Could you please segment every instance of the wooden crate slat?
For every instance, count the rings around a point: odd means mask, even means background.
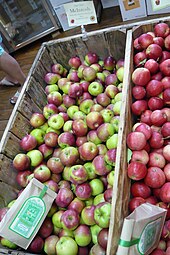
[[[68,61],[71,55],[72,56],[76,56],[77,54],[76,49],[74,47],[74,43],[72,41],[68,41],[62,40],[64,41],[60,41],[60,43],[56,43],[48,45],[47,45],[52,62],[55,63],[55,61],[59,62],[61,64],[66,68],[69,68]]]
[[[115,170],[113,190],[112,201],[111,218],[110,222],[108,242],[107,249],[107,254],[112,255],[116,253],[117,248],[122,227],[124,217],[128,216],[128,205],[130,193],[130,180],[127,175],[127,157],[126,138],[128,133],[131,129],[131,119],[129,114],[131,113],[130,108],[129,96],[131,92],[129,86],[131,83],[131,72],[125,72],[124,74],[122,96],[122,104],[120,117],[119,130],[118,136],[119,136],[117,148],[117,152]],[[125,52],[125,62],[124,66],[125,70],[130,70],[133,66],[133,61],[131,61],[132,55],[132,31],[127,31],[127,38]]]
[[[2,192],[0,195],[0,208],[6,207],[8,204],[8,203],[17,198],[17,195],[19,190],[14,187],[7,184],[3,182],[0,182],[0,190],[3,191],[4,191],[2,196]]]
[[[44,67],[40,61],[38,61],[36,65],[36,68],[33,70],[32,77],[34,77],[34,79],[40,83],[43,88],[45,88],[46,84],[44,80],[44,77],[47,72],[47,71]]]
[[[25,92],[25,94],[22,99],[22,101],[19,105],[18,107],[18,111],[29,120],[34,112],[38,112],[41,113],[42,111],[43,110],[39,107],[37,105],[30,97],[27,92],[26,94]]]
[[[107,41],[107,48],[109,52],[108,55],[112,55],[115,59],[116,61],[122,58],[124,58],[125,54],[125,50],[124,46],[126,43],[126,33],[123,31],[118,30],[116,31],[110,32],[106,32],[105,34]]]
[[[16,156],[15,155],[21,152],[22,152],[20,145],[19,146],[20,139],[14,135],[10,132],[8,132],[5,140],[4,141],[1,149],[1,153],[12,159]]]
[[[47,97],[45,93],[44,89],[42,85],[43,84],[39,82],[33,77],[31,77],[29,85],[28,84],[27,92],[31,99],[32,100],[35,102],[40,109],[44,109],[42,108],[46,105],[47,101]]]
[[[18,112],[16,112],[16,117],[14,118],[16,118],[10,129],[10,132],[14,133],[12,134],[14,135],[21,139],[32,130],[32,127],[31,127],[28,119],[20,113]]]
[[[0,182],[3,182],[10,185],[11,186],[17,189],[18,189],[22,188],[17,184],[16,179],[17,172],[14,168],[12,164],[12,159],[10,159],[4,155],[0,154]]]

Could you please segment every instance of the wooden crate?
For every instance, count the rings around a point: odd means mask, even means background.
[[[43,78],[47,71],[49,72],[52,64],[58,62],[67,67],[69,58],[77,54],[82,60],[86,53],[90,51],[95,52],[102,58],[109,55],[113,55],[117,60],[125,56],[125,72],[123,89],[122,108],[120,117],[119,134],[115,172],[114,185],[113,190],[111,215],[109,231],[109,237],[107,251],[107,255],[115,255],[117,248],[124,218],[128,213],[128,205],[130,193],[130,181],[127,176],[127,157],[126,136],[131,130],[133,123],[130,106],[132,102],[131,86],[131,75],[133,71],[133,40],[143,32],[152,31],[155,24],[161,20],[157,19],[152,21],[148,21],[143,24],[140,22],[132,24],[133,28],[129,26],[126,32],[126,26],[99,30],[94,32],[87,33],[88,39],[84,42],[81,35],[72,36],[66,38],[43,43],[36,57],[23,88],[20,96],[15,106],[1,140],[0,147],[0,208],[6,206],[10,200],[15,199],[19,188],[15,181],[16,173],[12,166],[12,160],[16,154],[20,152],[19,142],[23,136],[31,130],[29,123],[29,118],[33,112],[42,112],[42,108],[46,103],[46,96],[44,90],[46,85]],[[31,254],[17,251],[8,252],[15,255],[20,254]],[[0,251],[3,254],[8,254],[6,249],[2,248]],[[162,19],[169,23],[168,19]]]
[[[101,59],[111,54],[117,60],[125,57],[125,73],[122,111],[121,115],[119,135],[119,141],[115,171],[115,182],[113,192],[112,210],[109,231],[109,240],[108,244],[107,255],[111,255],[115,254],[117,247],[121,230],[123,219],[127,214],[127,204],[129,200],[129,181],[127,178],[125,169],[126,167],[126,133],[125,129],[127,124],[127,121],[125,125],[125,120],[127,117],[126,109],[128,85],[130,80],[128,69],[130,68],[129,54],[131,50],[126,43],[126,30],[119,27],[115,28],[105,29],[93,32],[87,33],[88,39],[83,42],[81,35],[74,36],[58,40],[43,43],[36,57],[23,88],[20,96],[15,106],[4,133],[0,145],[0,189],[2,194],[0,196],[0,207],[6,206],[9,201],[15,198],[19,188],[15,181],[16,173],[12,166],[12,160],[16,154],[20,152],[19,142],[23,136],[31,130],[29,119],[33,112],[42,112],[42,108],[46,103],[46,96],[44,90],[46,85],[44,81],[44,76],[50,69],[52,64],[58,62],[67,67],[69,58],[77,54],[82,60],[88,51],[96,52]],[[128,37],[127,41],[131,40],[131,37]]]

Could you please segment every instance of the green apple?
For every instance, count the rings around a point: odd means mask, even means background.
[[[122,94],[123,96],[122,92],[120,92],[116,94],[114,100],[115,98],[115,102],[122,101]]]
[[[69,166],[65,166],[62,172],[62,178],[67,181],[70,181],[70,167]]]
[[[122,66],[123,67],[119,67],[116,72],[116,74],[120,82],[123,82],[124,72],[124,67]]]
[[[108,202],[101,202],[103,203],[99,203],[96,207],[94,211],[94,219],[97,225],[102,228],[108,228],[109,226],[110,220],[111,208],[111,204]]]
[[[96,197],[95,195],[93,203],[95,205],[97,205],[102,202],[105,202],[104,195],[104,193],[100,193],[102,194],[98,194]]]
[[[114,116],[111,120],[110,122],[113,126],[115,130],[115,133],[118,133],[120,120],[119,117],[120,116]]]
[[[114,115],[113,111],[109,109],[106,108],[104,109],[100,112],[104,120],[104,122],[110,122]]]
[[[60,238],[56,245],[56,249],[57,255],[77,255],[78,253],[78,246],[76,242],[73,238],[69,237],[66,237],[64,236]]]
[[[58,91],[59,90],[58,85],[54,84],[50,84],[52,85],[48,85],[45,87],[45,91],[47,95],[54,91]]]
[[[56,245],[59,240],[59,237],[58,236],[53,234],[53,235],[48,236],[45,240],[44,245],[44,252],[49,255],[55,255],[56,253]]]
[[[11,208],[14,203],[15,203],[16,199],[15,199],[11,201],[10,201],[7,206],[9,208]]]
[[[74,113],[73,116],[73,120],[80,119],[85,120],[86,118],[86,114],[81,111],[78,111]]]
[[[108,172],[107,178],[108,184],[113,187],[114,179],[115,172],[113,169],[109,174]]]
[[[109,150],[112,149],[117,148],[118,140],[118,134],[117,133],[113,134],[110,138],[108,138],[106,142],[106,146]]]
[[[80,110],[81,111],[87,115],[90,111],[91,107],[94,105],[94,101],[91,99],[86,99],[82,101],[79,106]]]
[[[37,144],[40,145],[44,142],[44,139],[45,133],[42,129],[36,128],[34,129],[29,133],[33,136],[34,136],[37,141]]]
[[[88,92],[93,96],[96,96],[102,93],[104,89],[102,84],[100,82],[94,81],[95,82],[91,82],[88,88]]]
[[[33,150],[32,150],[28,152],[27,153],[27,154],[29,157],[31,161],[31,167],[35,167],[39,165],[42,161],[43,159],[43,155],[39,150],[35,149]]]
[[[103,182],[99,179],[96,178],[96,179],[91,180],[89,183],[92,189],[92,196],[97,196],[97,195],[102,193],[104,191],[104,187]]]
[[[72,132],[72,130],[73,120],[69,120],[65,122],[63,126],[63,131],[66,132]]]
[[[79,111],[79,107],[77,105],[73,105],[71,106],[67,109],[67,113],[70,119],[73,119],[74,114]]]
[[[58,134],[59,135],[61,133],[60,130],[57,130],[51,127],[48,127],[46,131],[46,133],[53,132]]]
[[[48,128],[49,127],[47,122],[44,123],[44,124],[39,127],[39,129],[43,130],[45,132],[45,134]]]
[[[95,172],[95,168],[93,164],[91,163],[93,162],[86,162],[84,165],[84,166],[86,170],[88,175],[88,179],[91,180],[95,178],[97,177],[95,176],[97,176]]]
[[[118,101],[114,103],[113,110],[114,115],[120,115],[122,103],[122,101]]]
[[[0,241],[2,245],[2,246],[12,249],[17,249],[17,245],[12,242],[9,240],[3,237],[1,237],[1,241]]]
[[[95,224],[94,217],[94,213],[95,207],[94,205],[90,205],[85,207],[84,207],[81,213],[81,218],[84,223],[85,224],[89,226],[91,226]]]
[[[85,206],[93,205],[93,197],[90,197],[90,198],[84,201],[85,202]]]
[[[64,212],[65,211],[60,210],[58,211],[57,212],[53,214],[52,218],[52,222],[54,226],[58,228],[62,228],[62,225],[61,218]]]
[[[90,228],[87,226],[83,224],[81,226],[80,224],[74,232],[74,237],[76,242],[80,247],[84,247],[90,244],[92,238],[91,235]]]
[[[64,124],[64,120],[62,116],[59,114],[54,114],[50,116],[48,120],[48,124],[50,128],[51,127],[54,129],[58,130],[62,128]]]
[[[91,225],[90,229],[92,237],[92,241],[94,244],[98,243],[98,238],[97,238],[99,233],[102,228],[96,224],[92,226]]]

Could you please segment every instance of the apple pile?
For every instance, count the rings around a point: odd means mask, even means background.
[[[170,180],[170,28],[168,24],[162,22],[155,25],[153,31],[143,33],[134,40],[134,69],[132,76],[133,87],[132,89],[133,101],[131,106],[131,110],[136,120],[131,132],[127,135],[127,145],[132,154],[127,170],[128,177],[132,180],[131,185],[131,198],[129,204],[129,211],[131,212],[138,206],[143,203],[148,202],[166,209],[167,213],[165,224],[162,233],[160,242],[157,249],[152,252],[152,255],[157,255],[170,254]]]
[[[35,178],[56,192],[57,196],[48,215],[27,251],[43,254],[43,252],[49,255],[106,254],[108,231],[110,219],[112,193],[118,136],[119,120],[121,108],[121,104],[124,67],[124,60],[120,58],[117,62],[111,55],[102,60],[94,53],[88,52],[82,62],[78,56],[71,57],[68,62],[70,69],[68,70],[59,63],[53,64],[51,68],[51,72],[46,74],[44,78],[46,85],[45,90],[47,97],[47,102],[41,113],[36,112],[31,115],[30,122],[32,129],[29,134],[25,135],[20,141],[20,145],[23,151],[15,156],[13,160],[13,165],[17,172],[16,182],[24,189],[32,178]],[[2,244],[8,246],[12,245],[9,240],[0,239]],[[8,208],[3,208],[0,213],[3,217]]]

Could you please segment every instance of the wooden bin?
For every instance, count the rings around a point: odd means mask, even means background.
[[[126,170],[127,161],[126,158],[126,136],[129,131],[129,119],[130,113],[127,109],[128,98],[127,97],[129,89],[128,86],[130,79],[129,70],[132,69],[129,57],[131,52],[132,41],[132,33],[126,33],[126,30],[116,26],[115,28],[105,29],[87,33],[87,41],[82,40],[82,35],[78,35],[66,38],[43,43],[37,55],[30,71],[19,98],[15,106],[3,135],[0,146],[0,208],[7,206],[8,202],[15,198],[20,187],[16,183],[15,179],[16,173],[12,166],[12,161],[15,155],[21,151],[19,144],[19,142],[23,136],[30,132],[31,128],[29,120],[33,112],[42,112],[43,106],[46,106],[46,96],[44,89],[46,85],[44,81],[44,75],[51,70],[51,64],[58,62],[67,68],[68,68],[68,61],[70,57],[77,55],[82,59],[88,51],[96,52],[101,59],[111,54],[116,60],[125,57],[125,73],[123,89],[122,109],[120,118],[119,139],[117,150],[117,156],[115,170],[115,179],[113,191],[112,208],[109,232],[109,238],[107,251],[107,255],[114,255],[116,252],[123,222],[124,217],[127,216],[128,211],[129,191],[130,183],[127,177]],[[3,249],[3,254],[7,254],[7,249],[1,248],[0,253]],[[18,255],[24,253],[14,252],[10,254]]]

